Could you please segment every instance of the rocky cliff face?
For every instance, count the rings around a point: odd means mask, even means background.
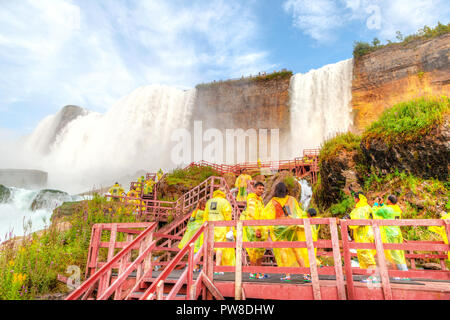
[[[439,37],[427,40],[419,40],[403,45],[393,45],[381,49],[355,60],[352,90],[352,103],[355,113],[354,126],[353,130],[357,133],[361,133],[365,127],[378,118],[385,109],[399,102],[426,95],[448,95],[450,91],[450,33]]]
[[[258,79],[254,78],[214,83],[206,85],[201,85],[197,87],[197,96],[191,123],[195,121],[202,121],[203,130],[210,128],[216,128],[222,131],[226,129],[279,129],[280,141],[281,143],[287,139],[290,133],[289,91],[290,79],[290,75],[273,79]],[[270,140],[270,132],[268,134]]]
[[[450,161],[450,115],[446,114],[442,125],[436,127],[428,134],[417,141],[404,143],[398,142],[390,147],[383,139],[377,138],[363,138],[361,145],[362,152],[364,153],[370,165],[384,173],[392,172],[396,170],[409,172],[415,175],[426,179],[435,178],[444,181],[448,180]]]

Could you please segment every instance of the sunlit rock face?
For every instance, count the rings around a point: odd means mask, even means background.
[[[364,128],[379,117],[384,110],[400,102],[427,95],[450,95],[450,33],[439,37],[427,40],[417,40],[407,44],[394,45],[380,49],[354,61],[352,92],[352,104],[355,114],[353,130],[358,133],[362,132]]]

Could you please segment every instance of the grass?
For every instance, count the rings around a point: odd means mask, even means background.
[[[83,207],[70,216],[64,217],[65,221],[70,223],[69,230],[61,231],[53,224],[40,234],[27,234],[21,243],[16,246],[12,240],[3,245],[0,251],[0,300],[28,300],[44,294],[56,292],[63,292],[68,289],[56,279],[58,274],[64,274],[69,266],[79,266],[82,275],[84,274],[92,226],[96,223],[129,222],[137,222],[138,218],[132,213],[132,207],[125,207],[119,203],[107,202],[105,198],[96,196],[93,200],[86,201]],[[106,242],[109,235],[104,235]],[[27,230],[32,226],[28,223]]]
[[[240,79],[233,79],[208,83],[205,83],[199,84],[195,87],[198,89],[204,88],[208,88],[219,85],[226,84],[238,83],[242,81],[249,81],[262,82],[274,80],[289,79],[293,76],[293,72],[289,70],[280,70],[282,71],[278,71],[264,75],[260,75],[247,77],[243,77]]]
[[[380,138],[390,145],[394,142],[414,142],[430,132],[437,126],[442,123],[444,114],[450,112],[450,99],[445,96],[437,97],[420,98],[398,104],[383,112],[379,120],[370,125],[363,134],[363,140],[370,138]]]
[[[353,210],[355,206],[355,202],[353,198],[349,196],[345,195],[342,195],[341,198],[342,200],[338,203],[331,206],[329,210],[331,212],[332,216],[336,217],[337,216],[342,218],[343,217],[348,214]]]
[[[207,166],[205,167],[191,167],[186,170],[182,169],[176,169],[169,173],[165,178],[165,179],[169,185],[182,185],[188,188],[194,187],[202,182],[208,178],[212,176],[221,176],[221,174],[217,171],[211,167]]]
[[[337,156],[340,151],[344,150],[351,151],[356,150],[360,150],[361,137],[350,132],[346,132],[348,133],[344,133],[338,134],[332,138],[327,140],[322,144],[319,156],[319,162],[325,161],[333,157]]]
[[[369,53],[373,52],[382,48],[397,45],[404,45],[416,40],[421,40],[429,39],[443,35],[450,32],[450,23],[446,25],[439,22],[436,27],[432,28],[425,26],[421,29],[419,29],[417,33],[404,37],[397,30],[397,38],[398,42],[393,42],[388,40],[386,44],[382,44],[376,37],[371,43],[361,41],[355,42],[353,51],[353,55],[356,59],[360,58]]]

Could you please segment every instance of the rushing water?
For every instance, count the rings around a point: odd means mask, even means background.
[[[306,180],[298,180],[299,185],[300,183],[301,189],[301,194],[300,201],[304,210],[306,211],[308,209],[312,196],[313,192],[311,187]]]
[[[167,168],[170,161],[170,138],[174,129],[188,126],[195,96],[195,90],[185,91],[166,86],[152,85],[139,88],[121,99],[104,114],[88,112],[72,121],[65,127],[50,146],[48,152],[40,152],[45,149],[41,144],[41,139],[45,143],[55,130],[54,117],[47,117],[28,138],[25,144],[31,154],[40,153],[33,164],[43,170],[49,172],[49,185],[53,188],[63,189],[75,193],[85,191],[95,185],[104,184],[109,185],[126,175],[132,174],[141,169],[148,170],[156,170],[160,167]]]
[[[59,206],[64,202],[69,201],[79,201],[84,199],[79,196],[73,196],[66,194],[48,194],[43,198],[41,200],[42,208],[35,211],[31,210],[31,206],[39,192],[38,190],[29,190],[10,187],[11,197],[7,203],[0,203],[0,242],[1,242],[8,238],[11,232],[14,236],[20,236],[24,234],[24,227],[31,221],[31,229],[27,230],[27,232],[32,232],[43,229],[50,222],[50,218],[54,209]]]
[[[339,132],[343,132],[347,131],[352,123],[351,90],[353,66],[353,60],[350,59],[333,64],[328,65],[316,70],[312,70],[305,74],[295,74],[291,79],[290,87],[291,115],[291,151],[292,157],[300,156],[303,149],[316,148],[320,146],[323,141]]]

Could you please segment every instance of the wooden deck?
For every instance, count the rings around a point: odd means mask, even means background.
[[[303,275],[299,274],[291,276],[292,280],[289,282],[284,282],[280,280],[281,274],[270,274],[268,279],[249,279],[249,273],[243,273],[242,280],[242,285],[247,299],[288,300],[314,300],[313,293],[312,284],[303,281]],[[424,279],[396,280],[391,277],[390,282],[394,300],[450,300],[450,280],[436,280]],[[354,275],[353,278],[358,300],[383,300],[383,294],[381,282],[371,286],[363,282],[364,276]],[[224,275],[214,275],[214,284],[226,298],[234,298],[235,290],[234,286],[235,276],[234,272],[225,272]],[[319,275],[319,280],[323,298],[326,300],[337,300],[336,278],[332,275]],[[168,284],[177,282],[184,270],[173,270],[164,282]],[[153,271],[152,278],[146,279],[150,282],[155,280],[159,275],[160,271]],[[194,280],[197,279],[199,272],[194,272]]]

